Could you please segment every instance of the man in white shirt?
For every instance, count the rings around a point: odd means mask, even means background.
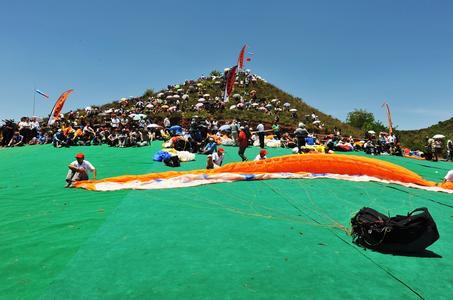
[[[268,153],[265,149],[261,149],[259,154],[255,157],[254,161],[264,160],[268,158],[267,157],[266,154]]]
[[[74,181],[88,180],[88,172],[92,172],[93,174],[93,181],[96,181],[96,170],[94,166],[88,161],[83,159],[85,158],[83,153],[79,153],[75,155],[76,161],[73,162],[68,165],[69,170],[66,179],[67,185],[64,187],[70,187]]]
[[[215,151],[212,155],[212,159],[214,164],[214,168],[220,167],[222,165],[224,158],[224,149],[220,147],[220,149],[219,147],[216,153]]]
[[[443,182],[453,182],[453,170],[452,170],[448,171],[448,172],[444,178]]]
[[[120,120],[117,116],[113,114],[111,118],[111,127],[115,129],[116,128],[118,128],[121,121]]]
[[[264,144],[265,135],[264,126],[261,122],[260,124],[258,124],[256,128],[258,132],[259,141],[260,145],[260,148],[264,148],[265,145]]]
[[[164,124],[164,126],[165,128],[169,128],[171,125],[171,123],[168,117],[165,117],[163,122]]]

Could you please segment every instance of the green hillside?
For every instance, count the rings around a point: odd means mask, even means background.
[[[417,130],[400,131],[401,137],[401,141],[405,146],[410,147],[416,147],[422,149],[426,142],[426,137],[431,137],[437,134],[441,134],[446,136],[445,143],[449,139],[453,139],[453,117],[445,121],[441,121],[436,124],[429,127]]]
[[[247,86],[239,83],[245,78],[241,73],[232,93],[241,95],[245,101],[250,101],[250,91],[255,90],[257,99],[262,103],[270,104],[273,99],[278,99],[280,108],[286,102],[290,103],[290,109],[297,109],[297,117],[294,118],[288,110],[277,112],[273,111],[266,113],[256,110],[230,110],[231,105],[237,104],[237,100],[231,97],[224,110],[206,111],[195,111],[191,108],[198,102],[199,95],[206,94],[210,94],[212,100],[216,97],[222,99],[222,94],[224,87],[224,83],[221,78],[213,79],[211,77],[203,78],[187,83],[176,84],[166,89],[155,92],[150,89],[146,91],[144,95],[129,102],[127,109],[132,108],[135,102],[141,100],[146,102],[157,97],[158,93],[172,94],[183,93],[189,95],[189,100],[185,102],[181,103],[181,112],[171,113],[164,111],[153,111],[146,112],[153,122],[157,123],[162,122],[165,117],[169,116],[172,122],[185,125],[191,120],[193,116],[197,115],[203,118],[211,118],[221,121],[230,121],[234,119],[244,121],[248,121],[253,126],[262,121],[269,129],[277,113],[279,117],[279,123],[282,128],[293,131],[299,122],[304,122],[310,131],[320,134],[324,134],[331,133],[334,128],[340,129],[344,135],[352,135],[358,137],[362,135],[362,131],[351,126],[330,115],[326,114],[311,106],[300,98],[291,95],[264,80],[258,79]],[[99,112],[121,107],[120,101],[116,101],[111,103],[103,105],[99,108]],[[312,124],[310,116],[313,112],[316,114],[323,125],[321,129]],[[196,91],[189,90],[190,86],[196,86]],[[79,110],[78,112],[83,115],[85,111]]]

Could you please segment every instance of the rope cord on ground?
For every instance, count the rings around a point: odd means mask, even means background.
[[[346,244],[351,247],[361,255],[386,273],[391,277],[403,285],[407,288],[419,298],[424,300],[424,297],[401,279],[399,278],[388,270],[376,262],[371,258],[365,254],[363,250],[353,245],[344,239],[335,232],[331,230],[331,231],[335,236]]]
[[[359,249],[350,243],[340,236],[330,228],[328,228],[330,232],[336,236],[339,239],[359,253],[391,277],[403,285],[407,288],[419,298],[424,299],[422,295],[421,295],[410,286],[401,279],[382,266],[377,263],[372,259],[365,254],[363,252],[361,249]],[[286,200],[289,204],[315,222],[319,224],[320,224],[317,220],[304,213],[300,208],[295,205],[284,196],[280,193],[271,187],[271,191],[272,190]],[[340,223],[336,222],[338,224],[344,228],[339,228],[345,231],[346,229]]]

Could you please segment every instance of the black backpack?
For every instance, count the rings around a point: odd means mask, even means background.
[[[418,208],[404,216],[398,215],[394,217],[388,217],[371,208],[363,207],[351,220],[353,241],[358,245],[381,252],[390,253],[413,253],[422,251],[439,239],[439,234],[436,225],[427,208]],[[414,212],[422,212],[417,214]]]
[[[178,156],[172,156],[169,158],[167,158],[163,160],[164,164],[170,167],[179,167],[180,165],[180,161]]]

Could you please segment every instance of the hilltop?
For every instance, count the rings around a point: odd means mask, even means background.
[[[168,116],[174,124],[187,125],[194,116],[205,118],[212,118],[219,121],[230,121],[234,119],[242,121],[247,121],[253,126],[262,121],[269,130],[276,115],[279,115],[279,124],[284,129],[293,130],[299,122],[304,122],[310,131],[320,134],[330,134],[334,128],[340,129],[343,135],[362,136],[362,131],[349,125],[330,115],[326,114],[311,106],[302,99],[285,92],[255,74],[247,85],[245,83],[247,75],[250,79],[250,74],[241,73],[236,81],[233,94],[222,109],[212,107],[222,101],[222,94],[225,82],[219,72],[213,71],[210,76],[204,77],[194,80],[189,80],[179,84],[170,85],[165,89],[155,92],[149,88],[143,96],[121,101],[121,100],[105,104],[99,107],[93,105],[92,108],[96,110],[100,116],[106,116],[111,112],[122,108],[128,111],[134,110],[137,102],[143,102],[144,106],[142,112],[146,114],[156,123],[162,122],[164,118]],[[212,104],[210,109],[195,110],[194,107],[205,94],[209,94],[210,98],[205,101]],[[172,112],[162,107],[169,108],[178,101],[178,110]],[[318,117],[319,123],[313,124],[312,113]],[[240,106],[245,103],[244,108],[230,108],[234,105]],[[252,95],[255,90],[257,96],[252,100]],[[268,110],[263,110],[266,105],[271,105]],[[84,114],[84,110],[78,110],[78,114]],[[297,110],[297,112],[290,112],[290,109]]]

